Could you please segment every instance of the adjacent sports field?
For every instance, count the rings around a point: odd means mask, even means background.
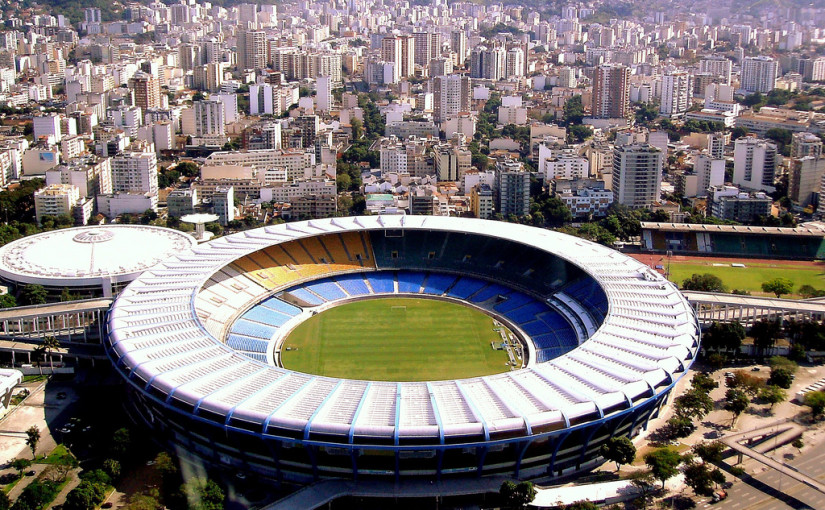
[[[729,291],[736,289],[749,291],[753,296],[773,296],[773,294],[763,292],[761,286],[763,282],[779,277],[790,279],[794,284],[794,294],[783,296],[785,298],[799,298],[797,291],[800,285],[808,284],[819,289],[825,289],[825,266],[822,262],[804,261],[706,257],[672,256],[670,263],[670,280],[680,285],[686,279],[695,273],[710,273],[720,278]],[[660,265],[665,269],[668,265],[667,258],[660,255],[633,255],[633,257],[653,267]],[[746,267],[732,267],[733,263],[742,264]]]
[[[491,342],[502,342],[491,317],[475,309],[455,303],[439,300],[404,298],[383,298],[352,302],[335,307],[308,319],[291,332],[282,345],[281,353],[283,365],[291,370],[334,377],[386,381],[414,381],[437,380],[471,377],[509,371],[507,352],[491,348]]]

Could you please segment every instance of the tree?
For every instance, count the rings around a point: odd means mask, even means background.
[[[754,344],[759,350],[763,350],[774,345],[776,340],[782,333],[781,323],[777,320],[773,321],[764,319],[755,322],[749,331],[749,335],[754,338]]]
[[[733,416],[731,426],[732,427],[739,415],[747,409],[750,403],[748,396],[741,390],[734,388],[732,388],[727,390],[725,397],[724,409],[731,412]]]
[[[764,292],[771,292],[775,294],[778,299],[781,295],[790,293],[793,289],[793,283],[790,279],[784,278],[775,278],[763,283],[761,287]]]
[[[739,388],[751,397],[755,397],[758,393],[765,385],[765,379],[751,375],[750,373],[742,370],[737,370],[733,372],[733,377],[726,377],[726,384],[728,388]]]
[[[696,372],[690,381],[694,389],[701,391],[705,393],[709,393],[714,389],[718,388],[718,383],[714,380],[707,374],[703,372]]]
[[[45,356],[46,350],[45,346],[41,344],[36,346],[32,351],[32,356],[37,364],[41,376],[43,375],[42,368],[42,361],[45,360]]]
[[[688,417],[676,414],[667,420],[667,432],[670,438],[681,438],[689,436],[696,428],[692,419]]]
[[[563,123],[566,126],[581,124],[584,117],[584,108],[582,102],[582,95],[575,95],[566,102],[564,106]]]
[[[572,229],[564,232],[607,246],[613,246],[617,238],[609,231],[598,224],[592,223],[584,223],[577,229]]]
[[[11,308],[17,306],[16,300],[13,295],[7,293],[0,295],[0,308]]]
[[[707,496],[712,492],[713,480],[711,476],[711,471],[706,463],[689,462],[683,471],[685,479],[685,483],[692,488],[697,495],[702,495]]]
[[[745,330],[738,321],[729,323],[713,322],[705,331],[702,335],[702,343],[704,349],[717,350],[723,349],[737,351],[746,336]]]
[[[804,447],[804,442],[801,436],[798,438],[793,440],[791,444],[792,446],[798,450],[798,453],[801,453],[801,448]]]
[[[350,123],[352,134],[352,140],[359,140],[363,135],[363,123],[357,118],[351,118]]]
[[[156,495],[146,494],[133,494],[129,499],[129,501],[124,510],[158,510],[163,508]]]
[[[811,392],[805,395],[804,404],[811,409],[812,417],[815,421],[822,415],[825,410],[825,392],[821,391],[814,391],[816,392]]]
[[[645,457],[645,462],[650,469],[653,477],[662,482],[662,488],[664,489],[666,480],[676,475],[678,465],[681,463],[682,459],[678,452],[669,448],[661,448],[648,453]]]
[[[66,480],[73,469],[77,468],[79,464],[76,458],[72,454],[67,454],[60,457],[53,462],[49,475],[51,480],[60,483]]]
[[[758,394],[760,400],[770,405],[770,410],[772,411],[775,405],[786,400],[787,396],[785,390],[778,386],[774,385],[768,385],[760,390]]]
[[[131,445],[131,435],[130,430],[124,427],[119,429],[114,432],[111,440],[110,451],[115,458],[122,459],[128,451]]]
[[[825,295],[825,291],[818,289],[814,288],[811,284],[804,284],[799,287],[798,292],[804,299],[808,299],[814,297],[820,297]]]
[[[200,173],[200,169],[198,165],[194,162],[190,161],[185,161],[177,164],[174,168],[174,170],[184,177],[197,177]]]
[[[566,510],[598,510],[601,508],[596,504],[587,500],[580,500],[582,501],[577,501],[564,506],[563,509]]]
[[[148,225],[153,221],[157,220],[158,216],[157,212],[150,208],[150,209],[145,210],[140,219],[140,223],[144,225]]]
[[[154,460],[154,466],[156,470],[164,480],[169,480],[174,478],[178,472],[178,468],[170,455],[166,452],[159,452]]]
[[[640,496],[643,508],[647,508],[647,505],[654,489],[654,478],[650,471],[635,471],[630,475],[631,483],[634,487],[638,489],[641,495]]]
[[[593,130],[590,126],[579,124],[573,124],[568,129],[568,141],[572,143],[580,143],[593,136]]]
[[[43,286],[38,284],[27,284],[21,290],[19,296],[19,301],[21,305],[28,305],[45,304],[47,301],[47,292]]]
[[[500,487],[499,493],[507,506],[517,508],[523,508],[535,499],[536,491],[531,482],[521,482],[517,484],[511,481],[504,481]]]
[[[52,351],[60,347],[60,341],[55,337],[51,335],[44,337],[42,346],[43,345],[45,352],[48,357],[49,362],[52,374],[54,372],[53,360],[51,355]]]
[[[615,462],[618,472],[622,464],[631,464],[635,458],[636,453],[636,449],[631,440],[625,436],[612,437],[603,444],[600,449],[600,455],[609,461]]]
[[[708,273],[702,274],[698,274],[694,273],[688,278],[683,281],[682,286],[683,290],[688,290],[708,292],[724,292],[726,289],[720,278],[714,275]]]
[[[772,369],[767,384],[771,386],[775,387],[781,391],[781,389],[789,389],[793,383],[794,375],[790,369],[786,367],[778,367]]]
[[[675,398],[674,408],[677,415],[688,418],[702,419],[708,413],[713,410],[714,403],[707,392],[694,388]]]
[[[112,459],[105,459],[102,466],[104,472],[113,480],[119,479],[121,472],[121,465],[119,461]]]
[[[7,510],[12,507],[11,506],[11,501],[8,496],[4,491],[0,491],[0,510]]]
[[[22,477],[25,470],[30,467],[32,463],[29,459],[17,458],[11,462],[11,467],[17,471],[19,476]]]
[[[105,498],[107,488],[105,484],[95,483],[89,480],[82,480],[79,485],[67,494],[65,502],[63,506],[63,510],[94,510]]]
[[[726,447],[721,442],[715,441],[713,442],[702,442],[697,444],[693,447],[693,451],[699,458],[708,463],[718,463],[722,461],[722,453]]]
[[[36,425],[32,425],[26,432],[27,436],[26,442],[27,446],[31,449],[33,458],[36,458],[36,449],[41,437],[41,434],[38,427]]]
[[[194,478],[181,487],[181,491],[186,497],[190,509],[197,510],[224,510],[225,493],[213,480],[200,478]]]

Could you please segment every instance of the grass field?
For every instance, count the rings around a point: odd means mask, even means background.
[[[285,340],[281,352],[283,366],[292,370],[334,377],[386,381],[422,381],[472,377],[508,371],[506,351],[491,349],[491,342],[500,342],[500,334],[495,332],[492,317],[464,305],[438,300],[399,298],[386,298],[353,302],[324,311],[300,324]]]
[[[702,274],[707,273],[712,274],[720,278],[729,291],[736,289],[746,290],[757,296],[773,296],[773,294],[765,293],[760,289],[763,282],[779,277],[788,279],[794,282],[794,293],[798,290],[799,286],[807,284],[820,289],[825,289],[825,274],[823,266],[802,262],[795,264],[791,262],[776,264],[750,261],[746,259],[725,261],[701,259],[694,259],[683,261],[670,261],[670,280],[680,285],[687,278],[696,273]],[[731,267],[730,263],[742,263],[747,267],[741,268]],[[800,296],[794,294],[782,296],[785,298],[799,298]],[[726,264],[721,266],[713,264]]]

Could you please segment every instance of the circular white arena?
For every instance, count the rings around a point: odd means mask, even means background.
[[[325,219],[271,226],[227,236],[177,254],[144,273],[122,292],[109,314],[107,352],[126,382],[136,414],[154,429],[157,437],[212,465],[248,472],[270,480],[306,483],[323,478],[443,479],[501,475],[528,478],[566,474],[600,464],[599,446],[612,436],[636,436],[660,410],[677,381],[686,374],[699,348],[699,329],[693,310],[675,286],[640,262],[606,247],[557,232],[503,222],[430,216],[368,216]],[[341,379],[291,371],[277,363],[282,333],[336,300],[400,294],[472,302],[520,332],[531,358],[523,369],[475,378],[421,382],[393,382]]]
[[[167,228],[141,225],[114,225],[89,226],[50,231],[19,239],[0,248],[0,279],[13,285],[39,284],[54,292],[67,288],[71,291],[83,295],[111,297],[146,270],[176,254],[186,251],[195,244],[195,240],[188,234]]]

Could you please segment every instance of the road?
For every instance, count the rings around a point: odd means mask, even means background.
[[[711,507],[720,510],[733,510],[744,509],[751,510],[818,509],[825,508],[823,495],[815,490],[784,476],[772,469],[768,469],[757,474],[751,478],[736,482],[734,486],[728,490],[729,498]],[[825,448],[813,447],[787,463],[822,481],[825,481]],[[701,503],[696,508],[710,507],[712,506]]]

